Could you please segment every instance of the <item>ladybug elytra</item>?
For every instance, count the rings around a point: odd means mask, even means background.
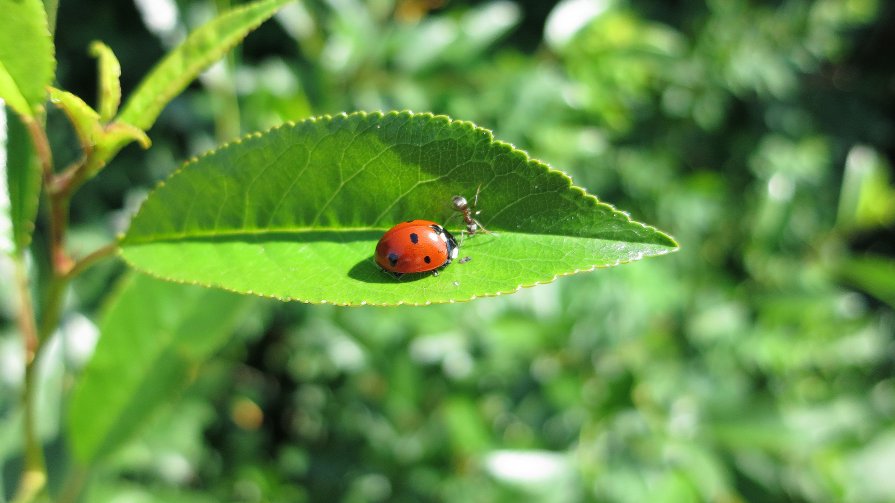
[[[378,242],[375,252],[375,260],[382,269],[397,276],[406,273],[420,273],[439,270],[450,264],[452,260],[457,258],[459,249],[457,242],[450,232],[434,222],[426,220],[411,220],[396,225],[386,232]]]

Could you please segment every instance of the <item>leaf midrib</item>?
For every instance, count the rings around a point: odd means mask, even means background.
[[[135,238],[128,239],[126,235],[120,242],[123,247],[153,244],[186,242],[199,239],[228,238],[246,236],[255,236],[291,234],[298,235],[316,233],[324,233],[341,234],[371,232],[385,232],[388,227],[353,227],[349,228],[341,227],[336,228],[322,227],[300,227],[294,228],[287,227],[283,228],[277,228],[242,230],[231,230],[210,232],[208,231],[185,234],[171,234],[145,235]],[[607,237],[572,235],[560,232],[555,233],[543,232],[526,232],[518,230],[509,231],[497,229],[494,235],[556,236],[581,239],[591,239],[597,241],[620,242],[634,242],[626,239],[614,239]],[[641,241],[641,243],[651,244],[676,249],[678,246],[650,241]],[[657,230],[648,226],[643,227],[648,230],[655,231]],[[451,232],[459,236],[461,230]]]

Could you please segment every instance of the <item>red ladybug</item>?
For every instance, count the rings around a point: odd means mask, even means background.
[[[453,259],[457,258],[459,249],[457,242],[450,232],[434,222],[423,220],[411,220],[396,225],[386,232],[378,242],[375,253],[375,260],[382,269],[397,276],[407,273],[420,273],[439,270],[450,264]]]

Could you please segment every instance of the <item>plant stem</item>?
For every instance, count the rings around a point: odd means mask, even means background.
[[[62,277],[66,276],[73,266],[73,262],[65,250],[64,243],[68,224],[69,214],[69,206],[70,198],[67,190],[60,192],[55,192],[48,186],[49,201],[50,207],[50,255],[54,277]]]
[[[25,465],[13,503],[24,503],[33,501],[45,486],[46,480],[46,471],[43,452],[37,432],[35,402],[36,388],[37,354],[33,360],[26,362],[23,400],[25,439]]]
[[[27,365],[34,360],[39,342],[33,305],[29,288],[27,273],[23,259],[20,255],[16,255],[13,259],[16,278],[16,285],[20,299],[18,322],[23,338],[26,359],[25,359]]]
[[[22,404],[24,413],[25,443],[25,465],[14,501],[29,502],[44,486],[46,479],[43,451],[36,430],[36,416],[34,395],[36,391],[35,381],[36,365],[40,339],[36,326],[34,310],[28,283],[28,277],[23,258],[20,254],[14,258],[17,287],[20,299],[19,325],[24,338],[25,360],[25,375],[22,396]]]
[[[53,160],[52,153],[46,133],[40,121],[31,119],[25,121],[34,145],[36,153],[40,161],[43,174],[44,186],[50,205],[50,254],[54,275],[59,276],[65,275],[72,266],[71,260],[67,255],[64,249],[64,237],[68,220],[68,207],[70,199],[70,184],[59,184],[53,171]]]

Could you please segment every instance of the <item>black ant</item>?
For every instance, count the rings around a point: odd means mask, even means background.
[[[479,186],[476,192],[473,202],[472,207],[470,207],[465,197],[459,195],[452,197],[452,205],[453,209],[461,214],[466,226],[466,230],[462,232],[464,236],[466,235],[473,236],[480,231],[487,234],[493,234],[474,218],[474,215],[478,215],[481,211],[474,211],[477,204],[481,186]]]

